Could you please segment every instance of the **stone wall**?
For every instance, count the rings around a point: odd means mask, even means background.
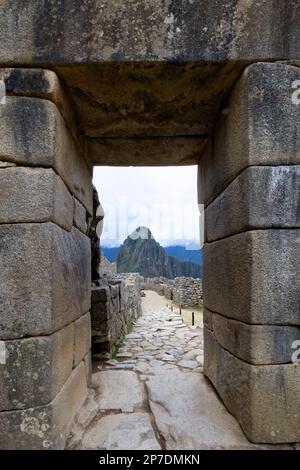
[[[86,234],[86,221],[90,214],[92,205],[91,176],[83,158],[79,142],[75,140],[70,130],[72,126],[60,111],[63,100],[63,92],[55,74],[46,70],[19,70],[17,75],[8,69],[4,72],[8,93],[5,103],[0,104],[0,236],[1,256],[0,279],[0,332],[1,350],[5,352],[0,364],[0,423],[1,449],[63,449],[74,416],[86,396],[91,371],[90,362],[90,241]]]
[[[292,101],[292,83],[300,78],[300,69],[286,64],[258,63],[247,68],[233,90],[225,112],[220,115],[207,149],[200,161],[199,172],[199,202],[205,204],[204,291],[205,355],[204,372],[214,385],[229,411],[236,416],[248,438],[253,442],[270,443],[296,442],[300,440],[300,366],[292,360],[293,342],[300,339],[300,293],[299,289],[300,267],[300,224],[299,201],[300,173],[300,106]]]
[[[93,357],[100,359],[111,357],[116,350],[117,345],[121,342],[122,338],[126,335],[133,321],[141,315],[141,306],[140,285],[139,274],[118,274],[110,279],[103,279],[100,286],[92,286],[92,307],[91,311],[92,325],[92,347]]]
[[[162,277],[158,277],[156,278],[147,278],[142,280],[141,287],[144,290],[152,290],[169,300],[173,300],[184,308],[189,307],[199,307],[202,303],[203,296],[202,295],[202,280],[188,277],[178,277],[172,280]]]
[[[156,292],[163,297],[165,289],[168,294],[171,299],[172,295],[172,291],[174,283],[174,281],[163,277],[156,277],[154,278],[142,278],[141,287],[144,290],[152,290]]]
[[[202,303],[202,279],[195,279],[188,277],[179,277],[175,279],[173,293],[173,300],[184,308],[189,307],[199,307]]]

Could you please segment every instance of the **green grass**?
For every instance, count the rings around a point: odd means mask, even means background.
[[[134,327],[132,323],[130,323],[127,328],[127,334],[130,334],[133,330]]]

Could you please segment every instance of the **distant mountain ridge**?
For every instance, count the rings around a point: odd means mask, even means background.
[[[120,246],[116,247],[103,247],[101,244],[101,248],[103,252],[106,257],[110,262],[114,262],[118,253],[120,250]]]
[[[188,261],[192,262],[196,264],[202,265],[203,263],[202,250],[190,250],[183,246],[178,245],[163,247],[166,252],[169,256],[173,256],[181,261]],[[101,246],[101,250],[102,249],[106,257],[110,262],[114,262],[121,247],[105,247]]]
[[[192,262],[196,264],[202,265],[203,263],[202,253],[200,249],[198,250],[190,250],[183,246],[177,245],[173,246],[170,246],[164,247],[165,250],[169,256],[173,256],[180,260],[181,261],[188,261]]]
[[[138,227],[131,235],[127,237],[117,254],[116,258],[117,268],[118,272],[138,272],[145,277],[157,277],[161,276],[172,279],[178,276],[184,276],[197,278],[201,276],[202,272],[202,266],[188,261],[181,261],[173,256],[169,256],[165,250],[154,238],[150,230],[146,227]]]

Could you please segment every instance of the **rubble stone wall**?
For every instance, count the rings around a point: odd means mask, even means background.
[[[202,279],[196,279],[188,277],[179,277],[175,279],[173,291],[173,300],[184,308],[189,307],[198,307],[202,302]]]
[[[92,307],[91,311],[92,325],[92,347],[93,357],[100,359],[111,357],[114,353],[118,344],[127,333],[133,321],[141,315],[141,306],[140,283],[139,274],[131,273],[133,274],[116,274],[113,278],[103,280],[101,286],[92,286]]]
[[[169,300],[173,300],[184,308],[191,307],[199,307],[202,303],[202,280],[189,277],[179,277],[172,280],[162,277],[156,278],[145,278],[141,284],[142,289],[147,290],[152,290]]]

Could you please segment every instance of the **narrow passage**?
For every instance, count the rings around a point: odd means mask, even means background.
[[[84,408],[74,431],[73,446],[79,449],[134,450],[183,449],[249,449],[259,447],[249,443],[235,419],[226,409],[203,374],[203,330],[198,326],[191,327],[184,324],[181,316],[166,306],[166,300],[154,292],[146,290],[146,297],[142,298],[143,314],[135,323],[132,332],[127,335],[115,358],[102,363],[99,371],[93,374],[93,395]]]

